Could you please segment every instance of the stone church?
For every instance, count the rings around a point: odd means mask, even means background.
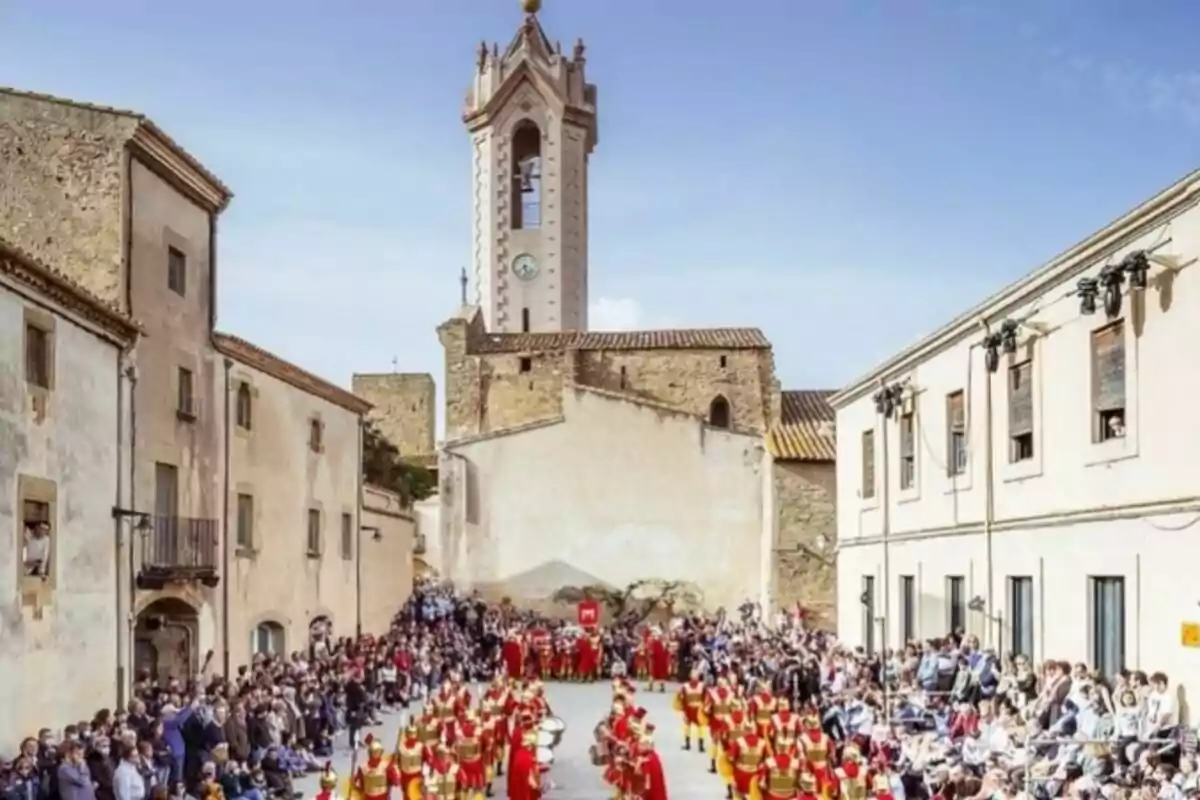
[[[472,266],[462,308],[437,329],[445,353],[444,440],[437,449],[440,482],[438,530],[428,532],[443,576],[493,595],[536,604],[564,585],[605,584],[619,587],[646,577],[687,581],[701,591],[705,606],[733,608],[748,599],[774,607],[800,602],[828,620],[833,603],[834,479],[833,415],[821,391],[780,391],[770,343],[758,328],[597,332],[588,326],[588,159],[598,142],[598,92],[587,79],[585,45],[579,39],[567,54],[546,35],[537,15],[538,3],[526,0],[524,21],[506,49],[480,44],[464,113],[473,162]],[[402,431],[429,430],[433,383],[410,376],[356,376],[355,391],[381,408],[401,411],[380,424],[408,456],[423,457],[433,444]],[[404,425],[395,418],[410,409],[421,422]]]

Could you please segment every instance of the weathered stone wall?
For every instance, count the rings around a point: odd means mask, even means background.
[[[365,486],[363,490],[362,529],[361,535],[362,559],[362,628],[364,632],[379,636],[388,630],[395,615],[412,592],[414,568],[413,559],[413,547],[418,528],[417,518],[412,510],[403,508],[396,494],[375,486]]]
[[[835,464],[828,462],[776,461],[774,467],[775,510],[778,517],[773,580],[776,608],[798,603],[816,613],[820,624],[830,626],[836,625],[836,569],[813,556],[813,552],[825,554],[832,562],[837,533],[836,518],[836,483]],[[795,549],[798,544],[807,549]]]
[[[126,308],[122,274],[122,221],[125,145],[138,123],[130,116],[78,107],[0,91],[0,234],[24,250],[75,280],[95,295],[122,308]]]
[[[387,440],[397,447],[402,457],[429,457],[435,452],[436,429],[436,387],[432,376],[425,373],[382,373],[378,374],[355,374],[352,379],[352,392],[375,406],[369,413],[369,418]]]

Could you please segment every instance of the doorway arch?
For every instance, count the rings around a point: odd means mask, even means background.
[[[186,681],[200,669],[199,656],[199,612],[195,607],[183,600],[173,597],[164,597],[151,602],[137,614],[134,633],[134,669],[137,676],[155,678],[162,686],[172,680]]]

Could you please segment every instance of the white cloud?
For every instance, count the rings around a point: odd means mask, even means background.
[[[595,330],[604,331],[620,331],[637,330],[642,328],[644,316],[641,305],[635,299],[627,297],[617,298],[602,297],[590,304],[589,312],[589,327]]]

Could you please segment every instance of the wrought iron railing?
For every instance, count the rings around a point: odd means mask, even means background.
[[[196,577],[206,573],[214,575],[219,564],[219,529],[218,520],[155,515],[149,517],[150,524],[144,535],[142,555],[142,570],[163,575],[176,575],[181,578]]]

